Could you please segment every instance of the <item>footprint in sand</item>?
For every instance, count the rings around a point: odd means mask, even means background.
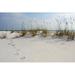
[[[7,44],[10,45],[14,48],[15,48],[16,52],[15,51],[14,55],[19,56],[20,56],[20,51],[22,50],[18,49],[17,50],[16,43],[15,45],[11,39],[10,42]],[[26,58],[27,57],[24,56],[20,57],[20,60],[25,60]]]
[[[8,43],[8,45],[11,45],[11,43]]]
[[[64,45],[66,44],[63,42],[59,44]]]
[[[16,53],[13,55],[20,55],[21,52],[19,51],[21,50],[16,48]]]
[[[19,59],[24,60],[27,58],[24,56],[23,56]]]
[[[15,49],[18,51],[20,51],[20,49]]]
[[[20,54],[21,53],[17,52],[13,54],[19,56]]]
[[[15,44],[11,44],[11,46],[15,47]]]

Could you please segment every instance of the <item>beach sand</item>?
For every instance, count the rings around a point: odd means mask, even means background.
[[[36,37],[32,37],[30,38],[23,38],[7,39],[0,39],[0,62],[75,62],[75,41],[67,41],[59,39],[43,38]]]

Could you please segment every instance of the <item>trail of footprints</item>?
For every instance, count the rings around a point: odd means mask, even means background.
[[[13,39],[9,39],[9,41],[8,45],[12,46],[16,51],[16,53],[14,55],[20,56],[20,61],[21,60],[25,60],[26,58],[26,56],[21,56],[19,55],[23,52],[20,51],[22,50],[17,48],[15,42],[14,44]]]

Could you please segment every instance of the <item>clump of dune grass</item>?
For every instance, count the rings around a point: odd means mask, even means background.
[[[68,36],[67,40],[74,40],[75,34],[72,30],[71,32],[68,33]]]
[[[0,37],[1,39],[5,39],[6,38],[5,34],[3,37]]]
[[[16,32],[13,30],[11,30],[11,33]]]
[[[43,37],[47,37],[48,35],[48,30],[44,29],[44,31],[43,29],[41,34]]]
[[[74,40],[75,36],[75,33],[73,31],[69,30],[64,30],[63,35],[67,36],[67,40]]]
[[[67,38],[65,39],[70,40],[74,40],[75,34],[73,31],[67,30],[61,30],[57,31],[55,35],[59,38],[65,38],[62,36],[66,36]]]
[[[30,32],[32,36],[33,37],[37,35],[37,30],[30,30]]]
[[[64,33],[63,30],[59,30],[55,32],[57,33],[55,35],[59,38],[63,37]]]
[[[25,36],[27,32],[26,30],[22,30],[24,31],[20,31],[21,35],[21,37]]]

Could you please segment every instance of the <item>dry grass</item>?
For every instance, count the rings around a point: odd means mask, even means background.
[[[75,36],[75,32],[65,29],[63,30],[57,30],[55,34],[53,35],[56,36],[58,38],[64,38],[65,35],[66,37],[66,39],[69,40],[74,40]],[[42,33],[38,33],[43,37],[45,37],[49,36],[49,32],[50,33],[47,29],[36,29],[34,30],[26,30],[22,31],[18,31],[16,32],[21,33],[21,37],[25,36],[27,33],[28,31],[30,33],[32,37],[36,36],[38,31],[42,31]],[[14,31],[11,31],[12,34]],[[5,38],[5,37],[4,36],[4,38]]]
[[[37,30],[29,30],[30,34],[31,32],[32,37],[36,36],[37,34]]]
[[[75,34],[75,33],[71,31],[72,32],[69,32],[67,40],[74,40]]]
[[[25,36],[27,32],[28,31],[20,31],[21,35],[21,37]]]
[[[47,37],[48,35],[48,30],[42,30],[42,34],[40,34],[44,37]]]
[[[73,31],[67,30],[61,30],[57,31],[55,35],[59,38],[63,38],[63,36],[67,36],[67,40],[74,40],[75,34]]]

